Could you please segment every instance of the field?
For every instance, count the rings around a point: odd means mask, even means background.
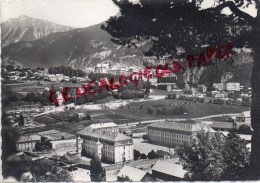
[[[249,107],[238,106],[220,105],[205,103],[196,103],[179,100],[172,100],[163,99],[159,100],[140,102],[133,102],[119,109],[108,109],[89,111],[90,110],[79,108],[81,109],[69,110],[65,112],[68,114],[74,114],[80,112],[91,115],[93,120],[85,120],[78,122],[71,122],[60,120],[52,119],[53,115],[50,115],[36,118],[36,121],[46,124],[46,126],[37,130],[48,129],[53,129],[66,132],[75,134],[77,132],[83,129],[93,123],[97,123],[106,121],[112,121],[118,124],[127,124],[127,123],[144,121],[157,119],[184,118],[194,118],[206,116],[219,114],[238,113],[249,110]],[[173,106],[182,106],[188,110],[188,114],[178,115],[173,115],[169,114],[165,115],[153,114],[151,115],[147,113],[148,107],[159,107],[157,108],[166,107],[171,107]],[[54,114],[58,117],[63,114],[64,112]],[[34,131],[33,129],[24,130],[28,132]]]
[[[118,109],[114,111],[117,115],[119,115],[123,116],[127,118],[131,118],[135,117],[136,121],[149,120],[155,119],[170,118],[194,118],[212,115],[219,114],[238,113],[249,110],[251,109],[249,107],[237,106],[221,105],[205,103],[197,103],[189,102],[181,100],[173,100],[161,99],[163,100],[150,101],[139,103],[138,102],[132,103],[128,105],[121,109]],[[188,113],[187,114],[179,115],[166,114],[166,115],[153,114],[151,115],[147,113],[149,107],[159,107],[157,108],[165,107],[165,108],[169,107],[173,107],[174,106],[181,106],[187,109]]]
[[[26,93],[29,92],[42,92],[46,87],[51,88],[53,85],[55,89],[56,88],[68,86],[74,87],[75,86],[80,87],[81,85],[81,83],[59,83],[55,82],[41,81],[40,82],[36,81],[25,81],[21,83],[7,84],[7,86],[10,86],[14,92]],[[42,85],[38,86],[38,84],[39,83]]]
[[[164,99],[168,92],[159,90],[154,90],[155,92],[151,95],[150,100],[142,99],[138,101],[128,100],[116,100],[112,97],[108,97],[97,101],[97,106],[104,106],[101,104],[105,104],[110,107],[102,107],[95,110],[89,106],[85,105],[76,109],[57,113],[46,116],[39,117],[35,121],[46,124],[46,126],[33,129],[26,129],[22,130],[22,133],[28,133],[52,129],[74,134],[93,123],[112,121],[118,124],[125,124],[133,122],[138,122],[150,120],[178,118],[194,118],[218,114],[239,113],[249,110],[251,108],[240,106],[221,105],[206,103],[195,103],[191,101]],[[18,92],[22,92],[41,91],[45,88],[54,85],[55,88],[67,86],[80,86],[81,83],[73,84],[69,83],[41,82],[42,86],[37,86],[38,81],[26,81],[28,82],[8,85],[14,90]],[[156,110],[164,108],[167,109],[171,109],[177,107],[184,107],[188,112],[185,114],[176,115],[170,114],[157,114]],[[69,121],[68,118],[77,113],[82,113],[89,114],[93,120],[82,120],[78,122],[74,121]],[[148,114],[148,108],[154,108],[153,114]],[[113,105],[118,107],[112,107]]]
[[[59,131],[68,133],[72,134],[76,134],[79,131],[85,128],[91,124],[91,121],[81,121],[77,123],[71,123],[60,121],[62,122],[50,123],[48,124],[44,127],[39,128],[27,129],[21,130],[21,134],[35,133],[38,132],[48,130],[54,129]]]

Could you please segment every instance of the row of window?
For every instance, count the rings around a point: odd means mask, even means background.
[[[35,147],[35,143],[22,143],[24,144],[20,144],[16,147],[19,147],[17,148],[21,150],[24,149],[29,149],[27,148],[32,149]]]
[[[192,136],[177,134],[173,133],[169,133],[158,131],[149,130],[148,133],[149,136],[157,136],[158,138],[173,137],[183,139],[190,139],[191,137]]]
[[[151,142],[152,142],[160,144],[169,145],[169,146],[173,145],[173,146],[177,145],[186,144],[184,143],[190,144],[190,141],[189,140],[173,139],[168,139],[166,140],[155,138],[151,139],[150,138]]]

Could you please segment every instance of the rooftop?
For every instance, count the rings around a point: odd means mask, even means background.
[[[245,111],[243,112],[236,117],[241,117],[250,118],[251,116],[251,111]]]
[[[75,135],[64,132],[62,132],[55,130],[47,130],[49,131],[44,131],[36,133],[40,136],[43,136],[48,138],[52,140],[59,140],[63,138],[64,139],[71,139],[75,138]]]
[[[119,177],[125,178],[127,175],[131,181],[141,181],[146,174],[147,172],[144,171],[137,168],[136,168],[129,166],[124,166],[119,172],[117,175]]]
[[[246,141],[251,141],[252,135],[242,134],[237,134],[240,138]],[[221,133],[225,136],[227,136],[229,133],[230,132],[224,131],[218,131]]]
[[[184,131],[195,132],[202,130],[207,130],[211,132],[215,131],[213,130],[208,126],[205,124],[198,121],[188,120],[185,121],[163,121],[150,124],[148,127],[156,127],[164,129],[168,129]]]
[[[109,140],[114,142],[119,141],[126,140],[130,140],[131,138],[121,133],[117,132],[117,133],[105,131],[101,132],[102,131],[98,131],[94,129],[88,128],[86,128],[82,130],[77,133],[77,134],[81,135],[86,136],[94,137],[98,139]]]
[[[20,136],[19,140],[18,138],[18,143],[26,142],[33,141],[40,141],[41,140],[41,136],[37,135],[23,135],[25,136]]]
[[[212,128],[219,128],[232,129],[234,125],[233,124],[232,122],[213,122],[211,125]]]
[[[103,123],[91,124],[89,127],[93,128],[91,129],[104,128],[109,127],[113,127],[118,126],[116,124],[112,122],[107,122],[109,123]]]
[[[180,178],[184,178],[185,173],[187,173],[187,171],[183,169],[182,165],[177,164],[170,161],[164,160],[165,161],[160,160],[158,161],[157,161],[155,165],[152,167],[152,171],[156,171],[159,172],[176,177]]]

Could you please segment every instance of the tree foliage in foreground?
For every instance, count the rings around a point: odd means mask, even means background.
[[[184,167],[189,173],[185,175],[187,180],[196,181],[214,181],[233,180],[231,181],[240,180],[244,180],[248,179],[247,172],[247,168],[249,164],[249,152],[246,147],[246,143],[234,132],[230,132],[227,137],[225,137],[219,133],[200,132],[197,135],[196,139],[193,140],[191,144],[180,148],[176,150],[176,152],[180,159]]]
[[[47,160],[40,160],[38,161],[32,162],[34,161],[27,161],[23,162],[23,168],[22,172],[24,173],[29,171],[32,176],[26,177],[21,176],[21,181],[28,182],[73,182],[73,179],[69,172],[65,170],[60,167],[57,167],[53,161]]]
[[[91,166],[90,164],[90,173],[91,181],[98,182],[105,181],[106,179],[106,172],[104,168],[102,166],[101,160],[98,158],[94,157],[90,162]]]

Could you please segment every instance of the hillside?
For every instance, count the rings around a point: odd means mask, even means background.
[[[135,64],[135,65],[139,64],[139,60],[142,55],[142,53],[140,49],[129,48],[125,46],[117,45],[111,41],[111,36],[100,28],[101,24],[96,25],[85,28],[76,29],[64,32],[53,33],[40,39],[32,41],[22,41],[15,43],[3,48],[2,58],[8,57],[10,59],[21,63],[26,67],[36,67],[41,66],[47,68],[53,66],[64,65],[68,66],[69,65],[76,68],[84,68],[93,66],[105,60],[112,60],[116,62],[121,62],[131,65]],[[145,49],[148,44],[143,43],[142,49]]]
[[[13,18],[2,23],[1,25],[2,43],[2,47],[4,47],[16,42],[23,41],[30,41],[35,40],[56,32],[62,32],[74,29],[71,27],[60,25],[49,21],[33,18],[23,15],[17,18]]]
[[[143,56],[142,51],[146,50],[150,47],[150,43],[146,42],[142,42],[142,49],[138,48],[136,49],[123,46],[117,45],[111,41],[111,36],[100,28],[102,24],[98,24],[90,27],[70,30],[69,31],[52,33],[39,39],[31,41],[22,41],[11,44],[3,48],[2,53],[2,57],[6,62],[10,61],[20,63],[26,67],[43,67],[47,68],[60,65],[69,66],[82,69],[95,66],[98,63],[106,61],[112,61],[115,63],[122,63],[127,66],[139,65],[142,57]],[[220,82],[222,74],[230,71],[233,75],[231,81],[239,81],[243,85],[250,86],[250,82],[252,67],[252,57],[250,56],[250,52],[237,52],[233,58],[233,64],[220,64],[204,67],[196,71],[193,79],[195,83],[209,85],[213,83]],[[184,76],[184,80],[190,80],[190,72],[188,69]]]

